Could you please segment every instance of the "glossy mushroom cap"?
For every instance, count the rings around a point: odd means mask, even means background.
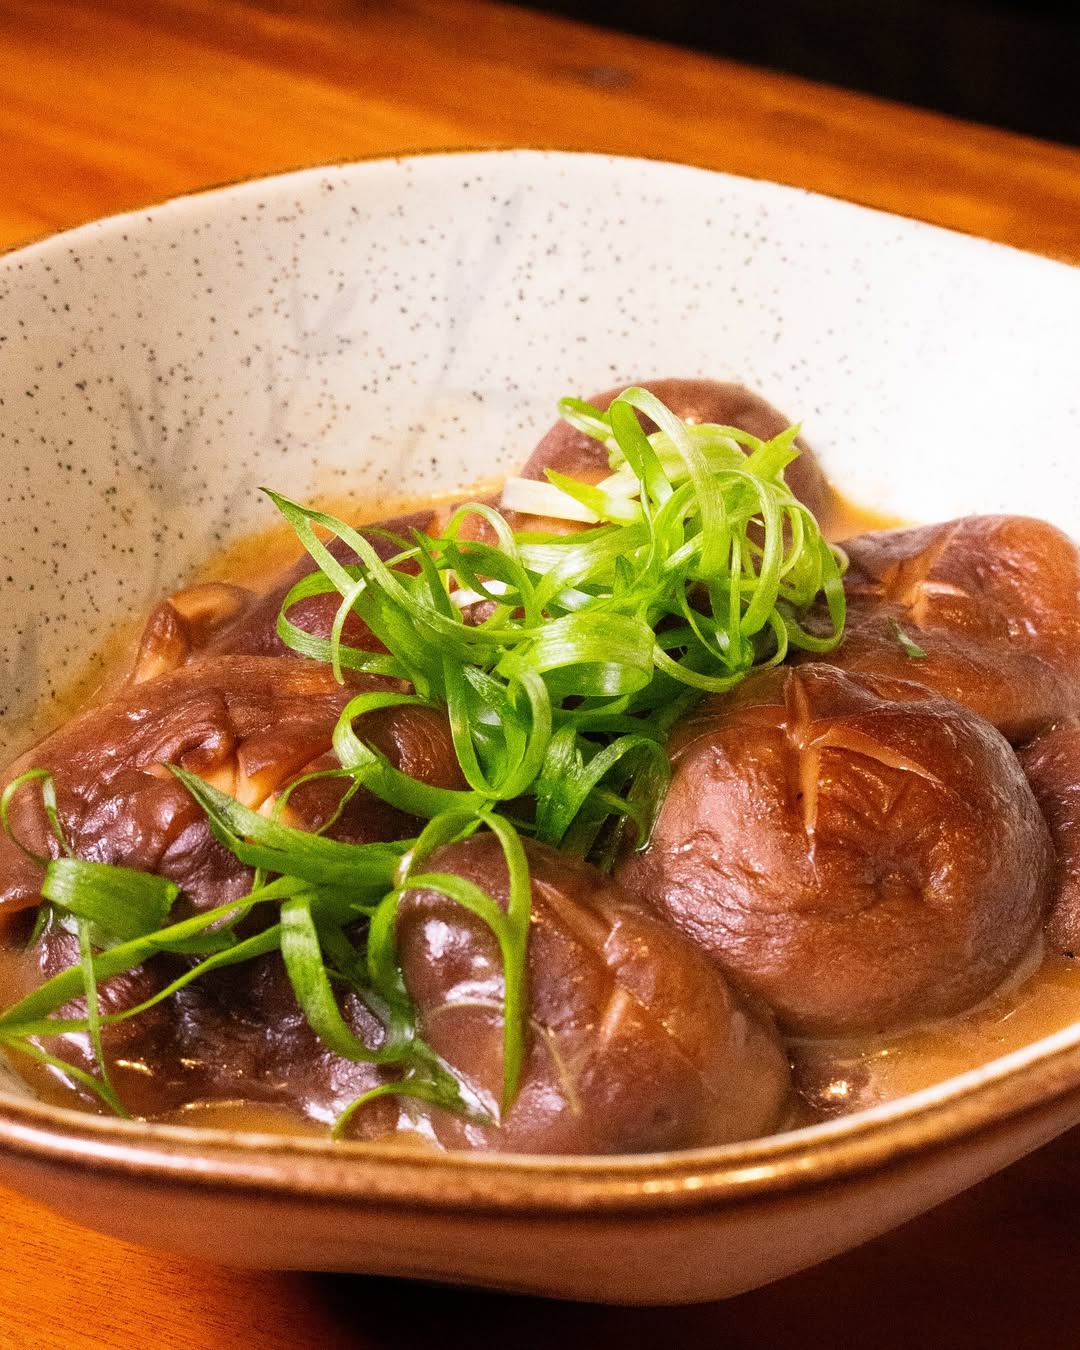
[[[752,1137],[777,1127],[788,1099],[788,1062],[768,1018],[751,1011],[707,960],[677,932],[634,902],[598,871],[549,847],[530,843],[527,848],[533,889],[528,951],[529,1047],[519,1096],[499,1129],[474,1125],[440,1110],[431,1114],[431,1125],[443,1147],[546,1153],[605,1154],[685,1148]],[[397,921],[404,978],[420,1012],[425,1037],[493,1107],[501,1100],[503,1063],[503,968],[497,945],[488,927],[461,906],[430,890],[407,895]],[[451,872],[474,881],[505,907],[509,890],[505,860],[495,836],[481,835],[437,851],[424,870]]]
[[[55,779],[59,814],[68,842],[78,857],[160,873],[179,884],[195,909],[223,904],[245,890],[251,874],[211,837],[203,812],[165,765],[184,767],[256,810],[302,773],[337,765],[330,753],[335,723],[358,686],[341,687],[325,665],[276,658],[233,656],[201,661],[144,683],[131,684],[71,721],[11,766],[8,781],[29,766],[50,769]],[[445,718],[423,707],[400,707],[367,713],[358,728],[403,771],[441,787],[463,785]],[[418,832],[418,822],[363,791],[355,795],[332,833],[355,842],[407,838]],[[0,834],[0,913],[37,903],[41,869],[17,849],[10,838]],[[40,855],[57,852],[38,794],[30,787],[14,799],[12,821],[16,836]],[[319,828],[338,804],[341,786],[312,784],[291,795],[286,820],[303,828]],[[390,688],[389,682],[364,676],[364,689]]]
[[[844,541],[851,565],[845,579],[848,613],[844,642],[827,660],[844,670],[916,681],[982,714],[1014,742],[1023,741],[1051,723],[1080,712],[1080,553],[1069,538],[1048,523],[1023,517],[972,516],[937,525],[867,534]],[[914,658],[897,634],[897,626],[926,656]]]
[[[675,729],[671,743],[673,781],[647,849],[623,862],[616,878],[666,916],[739,983],[773,1008],[783,1029],[796,1034],[835,1036],[882,1031],[957,1012],[989,994],[1024,953],[1039,929],[1054,860],[1046,826],[1010,745],[981,717],[916,685],[844,672],[822,664],[752,675],[731,697],[708,700]]]

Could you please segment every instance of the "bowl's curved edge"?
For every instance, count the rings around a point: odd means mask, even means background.
[[[239,1186],[235,1178],[201,1174],[85,1168],[66,1151],[52,1161],[41,1156],[17,1163],[17,1186],[59,1213],[123,1241],[233,1266],[333,1271],[473,1285],[501,1291],[594,1302],[657,1305],[708,1301],[732,1296],[817,1264],[902,1224],[1052,1139],[1080,1115],[1080,1087],[1019,1117],[990,1119],[976,1133],[878,1159],[872,1170],[832,1176],[823,1168],[812,1178],[731,1199],[713,1194],[711,1204],[671,1203],[672,1195],[635,1207],[489,1204],[479,1186],[477,1199],[431,1204],[421,1182],[407,1203],[393,1203],[376,1194],[347,1192],[334,1182],[307,1192],[294,1185]],[[0,1149],[0,1179],[11,1182],[12,1162]]]
[[[553,1214],[654,1212],[671,1209],[710,1209],[783,1193],[803,1191],[897,1165],[924,1152],[990,1133],[1007,1123],[1028,1120],[1077,1094],[1076,1122],[1080,1122],[1080,1024],[987,1065],[897,1101],[834,1121],[743,1143],[676,1153],[586,1158],[422,1152],[408,1148],[114,1120],[27,1101],[0,1098],[0,1153],[10,1158],[73,1164],[103,1174],[169,1178],[197,1188],[341,1198],[438,1210],[468,1207],[471,1212]]]
[[[418,160],[476,157],[488,160],[519,157],[558,158],[609,163],[644,163],[661,168],[676,169],[715,179],[752,183],[793,196],[831,202],[883,219],[899,219],[917,228],[962,240],[981,248],[1016,255],[1056,269],[1080,273],[1080,264],[1049,254],[1043,254],[915,216],[886,209],[859,198],[838,196],[784,181],[716,169],[688,161],[668,159],[658,155],[611,152],[565,145],[555,146],[537,143],[510,146],[460,145],[405,147],[390,154],[378,153],[283,167],[275,172],[221,180],[150,201],[127,206],[100,217],[44,232],[0,248],[0,266],[23,253],[29,254],[56,241],[70,242],[84,235],[133,222],[149,214],[238,190],[273,183],[283,184],[330,171]]]

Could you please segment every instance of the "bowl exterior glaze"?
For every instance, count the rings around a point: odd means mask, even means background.
[[[233,1134],[90,1120],[36,1106],[0,1109],[0,1180],[74,1219],[124,1240],[227,1264],[279,1269],[331,1270],[438,1280],[553,1297],[625,1304],[683,1303],[728,1297],[805,1268],[889,1230],[974,1184],[1080,1121],[1080,1046],[1048,1062],[1011,1066],[963,1089],[938,1090],[844,1123],[725,1149],[627,1159],[577,1161],[433,1156]]]
[[[456,488],[504,473],[524,459],[565,393],[583,394],[649,374],[742,380],[801,422],[832,480],[861,505],[919,520],[1000,509],[1042,515],[1080,536],[1076,314],[1080,312],[1080,272],[1060,264],[788,188],[653,162],[526,151],[430,156],[314,170],[217,190],[95,224],[0,258],[0,445],[7,526],[0,547],[7,624],[0,635],[0,747],[9,756],[49,727],[72,684],[129,623],[212,554],[272,520],[256,486],[362,506]],[[729,1295],[814,1263],[924,1210],[1080,1120],[1080,1026],[942,1087],[839,1124],[705,1153],[579,1162],[464,1158],[128,1124],[73,1115],[28,1101],[14,1082],[0,1092],[0,1179],[117,1236],[235,1263],[418,1275],[579,1298],[662,1303]]]

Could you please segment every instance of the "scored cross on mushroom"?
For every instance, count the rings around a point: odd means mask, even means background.
[[[747,1005],[693,946],[592,867],[544,845],[527,845],[532,899],[527,972],[531,1024],[525,1067],[516,1101],[499,1126],[481,1126],[446,1112],[433,1113],[430,1126],[443,1146],[509,1151],[584,1153],[642,1152],[716,1144],[755,1136],[777,1127],[789,1098],[788,1062],[768,1015]],[[498,946],[485,924],[446,897],[427,889],[409,893],[397,921],[403,971],[419,1010],[426,1040],[487,1100],[497,1104],[501,1090],[504,978]],[[470,878],[505,907],[508,892],[507,865],[493,835],[480,835],[438,851],[427,868]]]
[[[1011,747],[984,719],[918,686],[810,665],[752,675],[733,695],[709,700],[677,726],[671,739],[672,783],[647,848],[624,861],[616,876],[628,889],[671,919],[743,987],[772,1007],[785,1031],[826,1037],[881,1031],[959,1012],[993,990],[1029,948],[1041,921],[1053,859],[1048,831]]]

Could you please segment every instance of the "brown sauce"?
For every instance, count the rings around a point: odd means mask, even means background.
[[[826,502],[818,518],[822,531],[831,542],[840,543],[854,536],[872,531],[896,528],[912,523],[903,518],[868,509],[851,502],[830,483]]]
[[[947,1020],[887,1037],[849,1042],[802,1042],[790,1046],[804,1114],[798,1124],[835,1117],[898,1099],[979,1067],[1072,1025],[1080,1016],[1080,966],[1075,960],[1052,954],[1032,969],[1030,963],[981,1004]]]

